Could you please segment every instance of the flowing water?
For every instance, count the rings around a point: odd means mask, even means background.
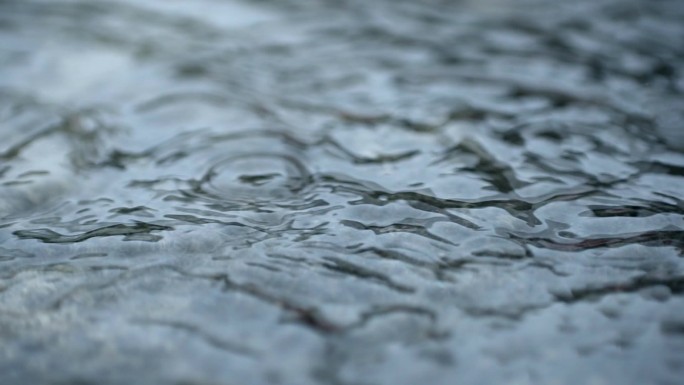
[[[229,1],[213,0],[0,0],[0,384],[121,384],[144,383],[201,384],[680,384],[684,373],[684,3],[678,0],[479,1],[337,0]]]

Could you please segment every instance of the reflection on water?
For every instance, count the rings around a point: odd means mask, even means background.
[[[684,152],[684,45],[684,5],[678,0],[492,1],[168,1],[0,0],[0,383],[144,383],[339,384],[588,383],[675,384],[684,374]]]

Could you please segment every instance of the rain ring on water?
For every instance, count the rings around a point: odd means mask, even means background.
[[[291,155],[279,153],[259,152],[260,153],[241,154],[227,157],[212,163],[198,184],[198,190],[207,197],[214,200],[229,201],[274,201],[286,199],[291,199],[307,187],[310,177],[309,171],[297,158]]]

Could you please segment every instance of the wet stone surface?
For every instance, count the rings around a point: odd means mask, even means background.
[[[485,1],[168,1],[0,0],[0,384],[120,384],[143,383],[204,384],[678,384],[684,376],[684,116],[684,4],[679,0]]]

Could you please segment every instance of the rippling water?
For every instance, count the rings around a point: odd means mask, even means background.
[[[275,384],[678,384],[684,376],[684,65],[684,4],[679,0],[483,1],[324,1],[0,0],[0,384],[76,383]]]

